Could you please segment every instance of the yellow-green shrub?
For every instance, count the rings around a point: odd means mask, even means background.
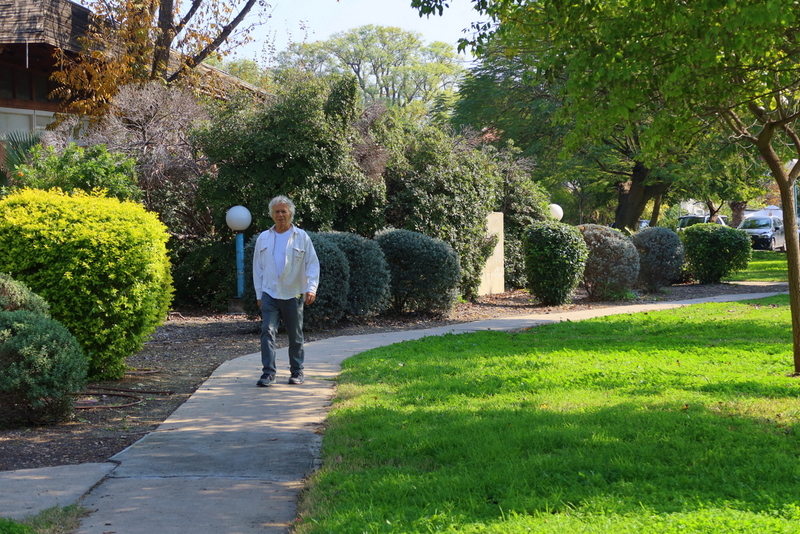
[[[64,324],[80,343],[89,360],[89,376],[94,379],[116,379],[124,374],[126,358],[140,349],[146,339],[162,321],[169,308],[172,292],[170,268],[166,250],[167,232],[157,217],[136,203],[78,193],[70,195],[61,192],[24,189],[0,200],[0,271],[7,272],[50,303],[52,317]]]

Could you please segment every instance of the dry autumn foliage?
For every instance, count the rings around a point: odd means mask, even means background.
[[[257,16],[264,14],[268,4],[263,0],[193,0],[186,2],[179,0],[92,0],[87,4],[94,14],[90,29],[82,40],[84,51],[76,56],[57,50],[58,69],[52,77],[60,86],[53,94],[65,102],[65,111],[93,117],[104,114],[119,87],[133,83],[161,80],[168,83],[179,82],[191,84],[196,73],[195,68],[212,55],[221,54],[249,40],[249,32],[258,23]],[[256,17],[254,22],[245,22]]]

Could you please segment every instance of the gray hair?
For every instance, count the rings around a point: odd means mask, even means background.
[[[272,199],[269,203],[269,209],[270,215],[272,215],[274,206],[280,204],[284,204],[289,208],[290,214],[290,222],[293,221],[295,213],[295,206],[293,202],[287,197],[283,195],[278,195]]]

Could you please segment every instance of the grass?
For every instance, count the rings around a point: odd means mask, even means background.
[[[793,378],[788,297],[780,296],[756,301],[706,305],[543,326],[520,333],[488,332],[427,338],[366,352],[345,361],[324,441],[322,468],[313,476],[302,500],[299,533],[426,533],[430,532],[489,533],[800,533],[800,379]]]
[[[64,507],[53,507],[19,521],[15,521],[5,518],[0,518],[0,534],[71,534],[79,528],[81,518],[86,517],[90,511],[79,505],[71,505]]]
[[[735,273],[724,280],[729,281],[750,281],[773,282],[787,282],[787,257],[785,253],[766,251],[753,251],[752,257],[747,270]]]

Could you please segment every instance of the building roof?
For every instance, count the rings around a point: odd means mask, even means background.
[[[45,71],[52,70],[55,65],[51,48],[60,48],[69,52],[77,53],[82,50],[79,39],[87,34],[92,13],[89,9],[69,0],[0,0],[0,63]],[[205,80],[201,85],[203,92],[219,97],[230,91],[243,89],[256,94],[265,95],[264,91],[218,69],[204,64],[197,67],[197,72]],[[169,61],[173,67],[178,69],[177,54],[173,52]]]
[[[69,0],[0,0],[0,43],[9,44],[46,44],[74,52],[80,51],[78,37],[85,35],[89,24],[90,10]]]

